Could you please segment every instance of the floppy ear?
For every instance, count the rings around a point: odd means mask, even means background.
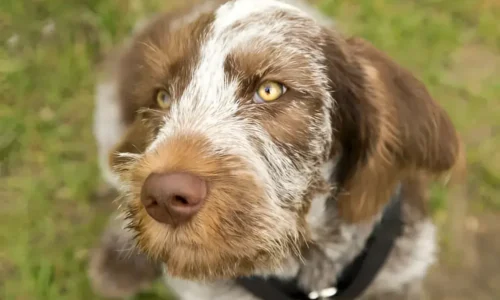
[[[336,171],[336,181],[339,186],[338,202],[340,215],[348,221],[361,221],[375,215],[390,198],[398,183],[412,174],[421,173],[439,176],[464,163],[463,150],[456,131],[446,112],[432,99],[425,86],[410,73],[366,41],[356,38],[345,40],[331,32],[327,39],[325,51],[335,108],[332,112],[332,117],[336,144],[334,149],[340,152],[340,158]]]

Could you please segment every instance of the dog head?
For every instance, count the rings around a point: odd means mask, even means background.
[[[306,218],[314,195],[331,190],[341,218],[347,222],[363,221],[375,215],[388,200],[397,182],[412,172],[436,174],[447,171],[457,163],[460,150],[458,138],[448,116],[431,98],[423,85],[408,72],[363,40],[346,38],[318,22],[309,14],[285,2],[277,1],[236,0],[205,6],[183,13],[161,15],[141,29],[119,57],[116,71],[123,121],[130,128],[110,156],[110,163],[118,175],[125,194],[123,206],[140,248],[152,257],[163,261],[172,275],[192,279],[214,279],[248,275],[258,270],[274,270],[288,257],[300,254],[300,248],[312,239]]]

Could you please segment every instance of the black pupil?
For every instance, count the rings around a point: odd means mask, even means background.
[[[272,89],[270,86],[266,86],[265,89],[265,93],[267,94],[271,94],[271,89]]]

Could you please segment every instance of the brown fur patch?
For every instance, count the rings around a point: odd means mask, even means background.
[[[250,46],[243,49],[233,51],[227,58],[224,66],[227,76],[240,82],[239,98],[246,100],[241,111],[242,116],[260,123],[270,135],[275,143],[289,156],[295,154],[305,156],[310,154],[310,138],[316,134],[311,127],[311,117],[320,113],[323,105],[321,92],[323,88],[320,81],[310,76],[311,70],[306,66],[311,62],[299,54],[282,55],[284,50],[276,45],[268,45],[264,48],[254,49]],[[268,80],[280,82],[286,86],[287,92],[275,101],[256,105],[253,98],[258,86]]]
[[[173,20],[182,20],[182,11],[161,14],[136,36],[132,44],[120,58],[118,71],[119,95],[125,122],[129,124],[134,121],[138,110],[145,107],[156,107],[155,96],[158,89],[165,89],[169,91],[174,100],[179,98],[191,78],[191,72],[198,58],[199,46],[203,39],[205,33],[214,17],[212,13],[203,14],[193,22],[176,28],[171,27]]]
[[[302,153],[307,153],[308,145],[307,143],[310,132],[308,126],[309,125],[307,117],[309,115],[310,110],[307,104],[302,103],[295,106],[285,104],[281,109],[277,109],[272,118],[268,117],[262,120],[262,125],[276,142],[282,145],[287,144]]]

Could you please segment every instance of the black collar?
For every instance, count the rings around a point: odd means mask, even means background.
[[[366,244],[364,249],[341,273],[335,284],[331,288],[320,291],[305,292],[299,288],[295,280],[287,282],[273,278],[247,277],[239,278],[235,281],[257,297],[264,300],[304,300],[319,299],[348,300],[355,299],[361,295],[373,281],[384,264],[394,245],[395,241],[402,233],[403,227],[403,223],[401,215],[401,186],[399,185],[390,202],[386,207],[381,220],[375,227]]]

